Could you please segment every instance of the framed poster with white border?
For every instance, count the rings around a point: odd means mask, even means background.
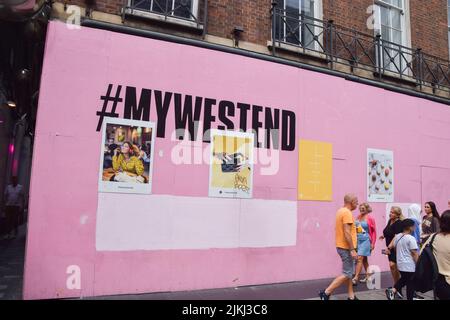
[[[98,186],[98,192],[123,193],[148,194],[152,194],[153,168],[153,162],[155,150],[155,124],[151,122],[105,117],[103,122],[102,133],[102,138]]]
[[[209,197],[238,198],[252,198],[253,184],[253,159],[254,137],[253,133],[229,131],[213,129],[211,131],[209,188]]]
[[[394,179],[394,160],[393,151],[376,149],[371,149],[367,148],[367,159],[366,163],[367,169],[367,202],[394,202],[394,188],[395,184]]]

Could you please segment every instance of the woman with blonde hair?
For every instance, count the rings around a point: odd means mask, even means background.
[[[382,240],[384,239],[386,243],[386,247],[388,247],[394,238],[396,234],[402,233],[403,229],[401,221],[404,220],[404,216],[403,216],[401,208],[396,206],[392,206],[390,211],[389,220],[386,226],[383,231],[383,235],[378,239]],[[393,250],[388,253],[388,257],[390,270],[395,284],[399,279],[400,275],[398,268],[397,269],[396,252],[397,251]],[[401,292],[399,295],[401,296]]]
[[[366,202],[359,205],[359,209],[360,213],[355,221],[357,230],[357,253],[358,255],[356,267],[356,272],[354,277],[352,280],[353,285],[356,285],[363,266],[364,266],[366,273],[365,278],[360,280],[360,282],[365,282],[370,279],[368,258],[371,254],[375,247],[376,237],[376,227],[375,220],[370,214],[372,210],[371,206]]]

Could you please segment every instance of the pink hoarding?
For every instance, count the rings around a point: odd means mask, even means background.
[[[450,199],[450,110],[444,105],[292,67],[206,49],[87,28],[69,29],[61,22],[50,22],[48,30],[36,131],[30,197],[30,210],[24,282],[24,298],[32,299],[203,289],[324,278],[340,273],[340,262],[334,247],[334,216],[346,192],[354,192],[363,202],[367,197],[367,148],[393,151],[395,161],[395,202],[411,203],[435,200],[439,208],[446,208]],[[256,160],[252,168],[251,198],[235,197],[209,197],[211,143],[201,141],[203,130],[228,128],[233,130],[256,127],[281,129],[267,150],[264,132],[254,138],[261,146],[254,148]],[[112,98],[118,97],[115,111],[111,100],[104,109],[117,119],[129,118],[141,121],[139,136],[148,133],[145,144],[151,166],[141,169],[149,186],[139,193],[122,190],[99,189],[99,184],[109,179],[105,157],[101,152],[108,140],[105,135],[124,141],[128,124],[107,127],[108,117],[100,121],[106,95]],[[333,147],[333,201],[297,201],[298,169],[298,143],[300,139],[330,142]],[[195,141],[180,141],[175,131],[187,116],[199,120],[200,128],[190,127],[183,134],[200,133]],[[379,235],[384,228],[386,203],[372,203]],[[370,262],[388,270],[387,259],[379,253],[383,245],[380,241]],[[74,269],[81,283],[73,282]]]

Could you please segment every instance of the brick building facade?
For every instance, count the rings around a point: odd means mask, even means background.
[[[271,6],[274,1],[268,0],[240,1],[234,0],[208,0],[206,34],[231,40],[233,28],[238,25],[244,29],[240,40],[265,46],[271,37]],[[420,0],[409,0],[409,22],[411,48],[421,48],[427,53],[448,61],[449,54],[448,49],[448,37],[447,4],[446,0],[430,0],[425,3]],[[354,0],[350,1],[334,0],[319,0],[322,5],[322,14],[315,16],[319,19],[326,21],[332,19],[336,24],[364,33],[373,34],[373,31],[368,29],[367,24],[371,14],[368,8],[374,4],[374,0]],[[61,2],[68,5],[72,4],[82,7],[91,7],[93,10],[113,15],[121,15],[125,2],[121,0],[69,0]],[[155,28],[155,20],[139,20],[139,27],[150,29]],[[199,0],[198,6],[203,8],[203,0]],[[131,19],[125,19],[124,24],[128,24]],[[185,36],[192,37],[188,31]],[[388,0],[387,3],[398,0]],[[279,0],[278,5],[284,2]],[[160,25],[156,29],[161,30]]]
[[[19,25],[25,35],[13,40],[37,48],[29,32],[34,26],[40,33],[42,52],[0,50],[0,64],[9,66],[26,80],[31,70],[41,84],[23,95],[18,88],[4,99],[12,114],[24,117],[32,112],[39,116],[29,119],[29,146],[33,159],[9,132],[0,144],[0,150],[14,150],[14,160],[23,154],[33,163],[24,285],[25,299],[79,297],[237,287],[329,278],[342,270],[335,249],[333,212],[342,205],[344,192],[354,192],[373,205],[372,217],[377,219],[378,232],[382,232],[390,204],[415,205],[432,199],[441,209],[448,205],[450,185],[450,131],[450,72],[448,41],[447,2],[438,0],[358,0],[38,0],[35,7],[45,4],[41,12]],[[193,161],[175,160],[181,130],[197,131],[196,122],[203,122],[203,134],[209,128],[229,131],[231,137],[244,137],[260,161],[224,188],[252,191],[241,197],[232,189],[230,199],[221,199],[223,191],[211,183],[214,173],[211,158],[220,155],[217,171],[230,173],[224,150],[217,150],[199,136],[194,142]],[[143,181],[132,171],[133,185],[118,185],[110,153],[126,141],[141,149],[150,164]],[[318,181],[315,164],[309,167],[310,179],[300,171],[325,157],[322,195],[304,196],[302,184],[312,184],[315,192]],[[371,265],[388,272],[390,268],[380,243],[370,258]],[[275,144],[287,145],[291,146],[280,150],[268,167],[264,166],[268,149],[276,151]],[[16,96],[36,101],[27,110]],[[21,55],[40,58],[24,64],[16,58]],[[238,132],[238,128],[255,129],[256,135]],[[273,147],[258,148],[264,137]],[[383,159],[390,160],[378,169],[372,165]],[[237,159],[240,150],[233,150],[230,159]],[[73,284],[74,274],[83,275]],[[326,145],[326,155],[317,151]],[[6,170],[14,172],[15,161]],[[24,169],[18,178],[30,175]],[[239,184],[241,180],[251,181],[251,185]],[[127,139],[122,126],[129,127]],[[277,168],[273,174],[261,169],[272,169]],[[6,119],[12,127],[18,122]]]

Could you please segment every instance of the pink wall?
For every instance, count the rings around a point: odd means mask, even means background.
[[[334,215],[345,192],[355,192],[362,202],[366,197],[366,148],[393,150],[395,159],[395,202],[422,202],[432,198],[440,208],[446,207],[450,196],[450,110],[444,105],[351,82],[338,78],[295,68],[214,51],[86,28],[71,31],[60,22],[51,22],[48,31],[38,115],[32,173],[29,226],[25,269],[24,296],[28,299],[150,292],[225,287],[332,277],[340,272],[340,262],[334,247]],[[281,152],[279,173],[273,176],[254,175],[253,199],[295,201],[297,210],[296,245],[258,248],[229,248],[117,251],[96,251],[97,192],[101,134],[95,131],[98,119],[95,114],[101,107],[100,95],[104,94],[109,83],[163,90],[270,106],[295,111],[297,122],[296,138],[331,142],[333,146],[333,202],[302,201],[296,202],[298,150]],[[155,155],[153,195],[208,197],[208,165],[184,166],[179,167]],[[71,290],[66,287],[68,265],[78,265],[81,270],[81,290]],[[379,234],[383,231],[385,219],[385,203],[372,204]],[[380,253],[382,246],[381,242],[370,261],[387,271],[387,260]],[[167,138],[156,140],[157,148],[167,154],[176,143]],[[173,114],[169,110],[167,133],[173,129]],[[152,109],[151,120],[156,122],[156,112]],[[119,104],[118,111],[121,115],[123,106]]]

